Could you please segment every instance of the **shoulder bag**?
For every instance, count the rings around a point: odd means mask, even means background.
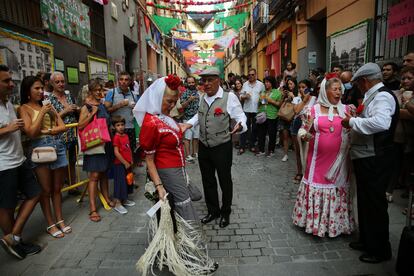
[[[283,120],[287,122],[291,122],[295,115],[294,109],[294,105],[290,102],[284,102],[278,112],[278,117]]]

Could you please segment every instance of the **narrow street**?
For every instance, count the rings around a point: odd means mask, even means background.
[[[390,204],[390,237],[393,248],[393,261],[371,266],[358,261],[359,252],[351,250],[347,244],[354,238],[345,236],[332,239],[326,238],[322,239],[313,237],[292,225],[290,217],[294,202],[297,186],[291,182],[294,157],[290,156],[289,162],[280,162],[282,155],[279,149],[273,158],[256,157],[249,153],[239,156],[234,153],[233,169],[234,187],[233,211],[230,224],[225,230],[211,223],[203,227],[209,243],[210,253],[221,265],[216,275],[230,276],[238,275],[394,275],[395,258],[399,239],[404,223],[404,217],[401,213],[403,203],[398,195],[395,196],[396,203]],[[45,248],[40,254],[18,261],[0,250],[0,275],[100,275],[137,275],[135,264],[147,245],[147,223],[149,219],[145,213],[150,207],[150,203],[143,195],[144,178],[142,174],[138,177],[139,188],[134,196],[137,205],[129,209],[129,213],[123,216],[113,211],[106,211],[101,208],[102,222],[93,224],[88,218],[88,203],[77,204],[74,197],[65,196],[63,209],[65,218],[73,228],[73,232],[62,239],[54,239],[45,233],[45,224],[39,205],[30,219],[23,235],[27,239],[37,242]],[[188,164],[188,172],[192,181],[202,189],[198,164]],[[200,216],[204,215],[206,211],[204,201],[195,203]],[[171,275],[163,271],[160,275]]]

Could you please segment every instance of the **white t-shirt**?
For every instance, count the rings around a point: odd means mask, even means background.
[[[265,88],[262,82],[258,80],[255,80],[257,81],[253,84],[252,84],[248,81],[244,83],[242,88],[241,95],[249,94],[250,98],[244,100],[243,111],[246,112],[253,113],[257,113],[260,93],[265,90]]]
[[[6,170],[15,168],[19,166],[25,161],[25,157],[23,151],[21,140],[21,136],[20,129],[11,133],[1,136],[0,137],[0,171],[4,171]],[[0,104],[0,128],[4,128],[11,122],[17,119],[15,111],[13,105],[8,101],[5,106],[1,101]]]

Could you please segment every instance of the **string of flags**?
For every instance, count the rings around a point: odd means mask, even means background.
[[[213,14],[240,9],[247,7],[253,3],[251,2],[246,3],[238,5],[237,5],[233,7],[225,9],[219,9],[204,11],[194,11],[182,10],[169,7],[163,5],[157,4],[150,2],[149,2],[145,5],[159,9],[167,10],[172,12],[190,14]]]
[[[214,5],[227,3],[230,2],[234,2],[238,0],[220,0],[204,2],[200,1],[183,1],[165,0],[157,0],[157,2],[159,1],[172,4],[176,4],[185,6],[192,5]]]

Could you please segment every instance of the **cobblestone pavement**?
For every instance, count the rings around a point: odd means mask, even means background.
[[[355,237],[316,238],[293,226],[290,218],[297,187],[292,181],[294,162],[292,154],[289,162],[282,163],[280,151],[273,158],[257,157],[248,152],[241,156],[234,155],[233,167],[234,189],[233,211],[230,225],[223,230],[213,223],[203,226],[209,243],[210,253],[221,265],[216,275],[337,275],[394,275],[395,258],[399,238],[405,219],[401,212],[405,202],[395,195],[397,202],[390,205],[391,239],[394,252],[394,259],[389,262],[377,265],[364,264],[358,261],[359,253],[351,250],[347,243]],[[76,204],[74,197],[65,197],[64,206],[64,216],[73,228],[73,232],[62,239],[54,239],[45,233],[45,224],[39,206],[25,228],[24,239],[40,243],[44,248],[42,253],[29,257],[22,261],[18,261],[10,257],[1,249],[0,254],[0,275],[137,275],[134,264],[144,251],[147,244],[147,226],[148,218],[145,214],[151,204],[144,198],[142,190],[143,179],[142,174],[139,178],[140,187],[134,195],[137,205],[129,209],[129,213],[123,216],[113,211],[100,210],[103,222],[95,223],[88,221],[88,203]],[[197,164],[189,164],[188,172],[192,181],[201,188],[200,175]],[[207,212],[203,201],[195,203],[200,217]],[[160,275],[171,275],[163,271]]]

